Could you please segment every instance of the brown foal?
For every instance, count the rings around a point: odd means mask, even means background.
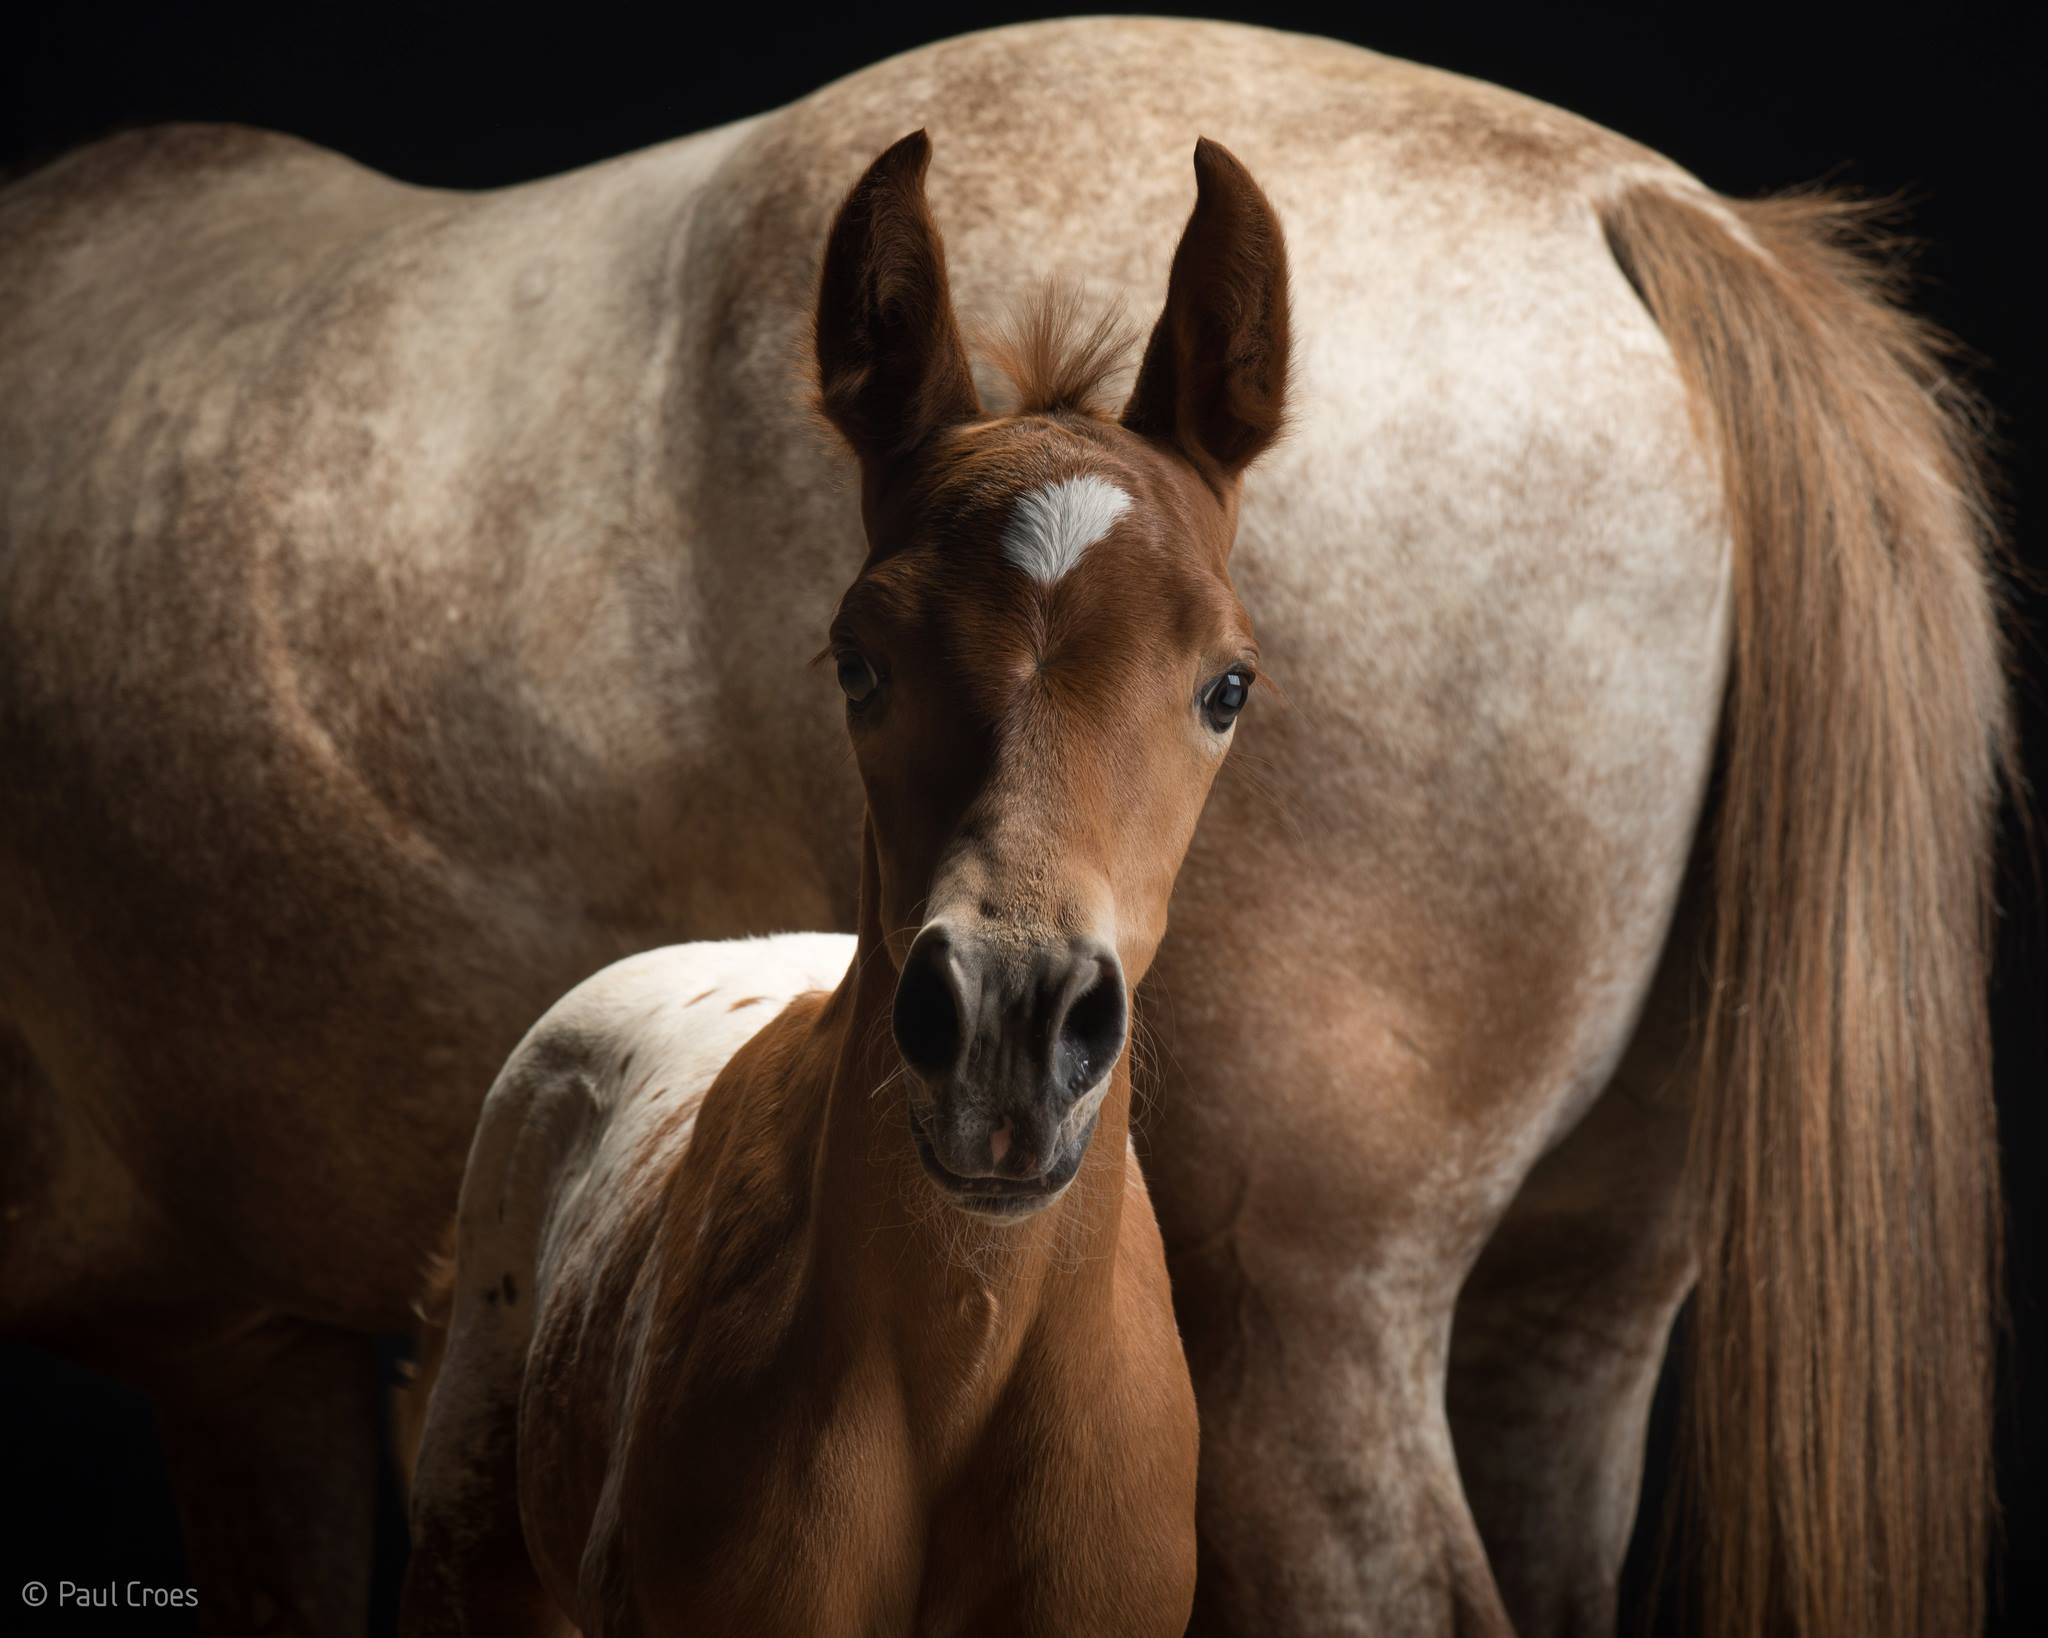
[[[931,147],[920,131],[885,151],[842,205],[827,242],[814,335],[822,410],[859,456],[868,556],[833,620],[830,640],[867,803],[857,941],[817,935],[675,947],[618,963],[571,993],[533,1029],[489,1094],[464,1181],[445,1343],[419,1457],[405,1631],[659,1633],[1179,1635],[1190,1616],[1195,1568],[1196,1417],[1154,1216],[1129,1140],[1128,998],[1159,947],[1174,879],[1254,676],[1252,632],[1227,577],[1241,472],[1280,430],[1288,355],[1286,259],[1272,207],[1234,157],[1206,141],[1196,149],[1198,200],[1175,256],[1167,300],[1120,418],[1092,402],[1114,356],[1102,330],[1075,342],[1048,311],[1006,353],[1022,406],[989,418],[974,388],[923,183]]]

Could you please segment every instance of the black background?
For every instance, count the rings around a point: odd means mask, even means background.
[[[2013,596],[2029,767],[2048,768],[2048,659],[2039,636],[2048,599],[2024,580],[2048,567],[2026,505],[2042,428],[2034,304],[2045,283],[2033,244],[2040,229],[2044,56],[2037,8],[1953,7],[1888,17],[1864,8],[1630,7],[1446,5],[1279,5],[1211,13],[1333,35],[1491,80],[1567,107],[1661,150],[1721,190],[1744,196],[1819,179],[1905,199],[1917,238],[1920,301],[1971,349],[1976,383],[1996,412],[2005,511],[2022,568]],[[168,118],[228,119],[292,131],[410,181],[470,189],[551,173],[773,106],[887,54],[966,29],[1053,12],[1002,6],[848,8],[816,17],[760,5],[704,14],[685,7],[417,5],[405,8],[190,5],[134,7],[43,7],[0,26],[0,169],[34,162],[114,127]],[[0,1628],[15,1628],[26,1579],[182,1583],[176,1533],[143,1402],[28,1349],[0,1349],[0,1473],[12,1519],[0,1549]],[[2044,1445],[2042,1288],[2041,1089],[2047,1064],[2041,892],[2009,824],[1997,1006],[2000,1097],[2013,1249],[2000,1450],[2006,1517],[1994,1627],[2012,1633],[2048,1631],[2040,1565],[2048,1458]],[[402,1546],[396,1512],[385,1508],[379,1592],[388,1599]],[[125,1624],[176,1631],[184,1617],[136,1613]],[[1660,1625],[1631,1598],[1633,1626]]]

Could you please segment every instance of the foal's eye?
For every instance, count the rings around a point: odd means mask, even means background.
[[[1211,680],[1203,689],[1200,698],[1200,706],[1204,719],[1210,728],[1220,734],[1228,731],[1247,702],[1253,679],[1252,673],[1245,669],[1232,669]]]
[[[856,652],[849,651],[840,654],[836,661],[837,677],[843,691],[851,702],[858,705],[870,698],[879,686],[879,679],[873,667],[864,656]]]

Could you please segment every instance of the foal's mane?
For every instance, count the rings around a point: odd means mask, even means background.
[[[981,328],[976,335],[979,350],[1015,394],[1014,414],[1078,413],[1096,416],[1114,415],[1109,386],[1130,361],[1137,335],[1118,306],[1112,305],[1090,318],[1083,297],[1073,287],[1049,280],[1019,299],[1004,318]]]

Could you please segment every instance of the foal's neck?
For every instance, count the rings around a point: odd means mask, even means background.
[[[839,1033],[814,1177],[811,1262],[836,1326],[891,1355],[906,1391],[941,1424],[967,1428],[1010,1380],[1027,1345],[1033,1361],[1100,1347],[1112,1318],[1115,1260],[1127,1188],[1128,1068],[1120,1057],[1100,1109],[1095,1135],[1075,1177],[1059,1200],[1026,1219],[1008,1223],[972,1216],[945,1201],[919,1168],[907,1120],[905,1075],[890,1028],[896,974],[864,896],[861,934],[852,970],[818,1024]]]

